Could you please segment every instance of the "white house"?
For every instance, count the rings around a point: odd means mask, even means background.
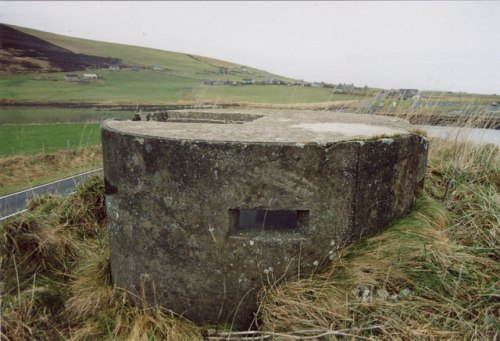
[[[96,74],[83,74],[83,79],[86,80],[91,80],[98,79],[98,75]]]

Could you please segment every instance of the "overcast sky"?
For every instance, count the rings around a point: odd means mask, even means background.
[[[151,47],[217,58],[262,69],[285,76],[312,81],[323,81],[333,83],[353,83],[358,86],[429,89],[500,94],[500,1],[448,2],[265,2],[137,2],[101,1],[90,2],[74,1],[34,2],[0,1],[0,22],[83,38]]]

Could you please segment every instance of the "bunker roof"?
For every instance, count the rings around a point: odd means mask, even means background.
[[[264,143],[293,144],[317,144],[321,145],[336,142],[355,140],[366,140],[381,137],[388,137],[408,134],[412,126],[405,120],[393,117],[328,111],[283,110],[260,109],[240,110],[221,109],[213,110],[178,110],[141,114],[140,120],[124,121],[118,121],[108,120],[103,123],[104,128],[138,136],[153,137],[176,140],[219,142]]]

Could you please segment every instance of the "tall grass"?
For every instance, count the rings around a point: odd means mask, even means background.
[[[497,106],[491,105],[500,100],[500,96],[496,95],[482,95],[435,93],[423,92],[420,98],[414,99],[403,99],[396,95],[390,95],[386,90],[382,91],[377,89],[373,89],[369,98],[365,102],[350,108],[357,113],[370,113],[400,117],[406,119],[413,124],[424,125],[441,125],[454,126],[466,128],[483,128],[496,129],[500,128],[500,111]]]

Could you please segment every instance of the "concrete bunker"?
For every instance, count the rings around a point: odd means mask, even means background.
[[[312,273],[335,256],[339,249],[366,234],[374,233],[409,210],[416,190],[424,178],[428,144],[424,138],[408,131],[411,127],[406,121],[389,117],[332,112],[261,110],[230,111],[224,110],[185,110],[140,114],[132,121],[105,121],[102,128],[106,198],[108,213],[112,282],[134,294],[144,295],[150,304],[160,304],[199,323],[234,323],[243,327],[251,325],[257,310],[257,295],[260,288],[275,281]]]

